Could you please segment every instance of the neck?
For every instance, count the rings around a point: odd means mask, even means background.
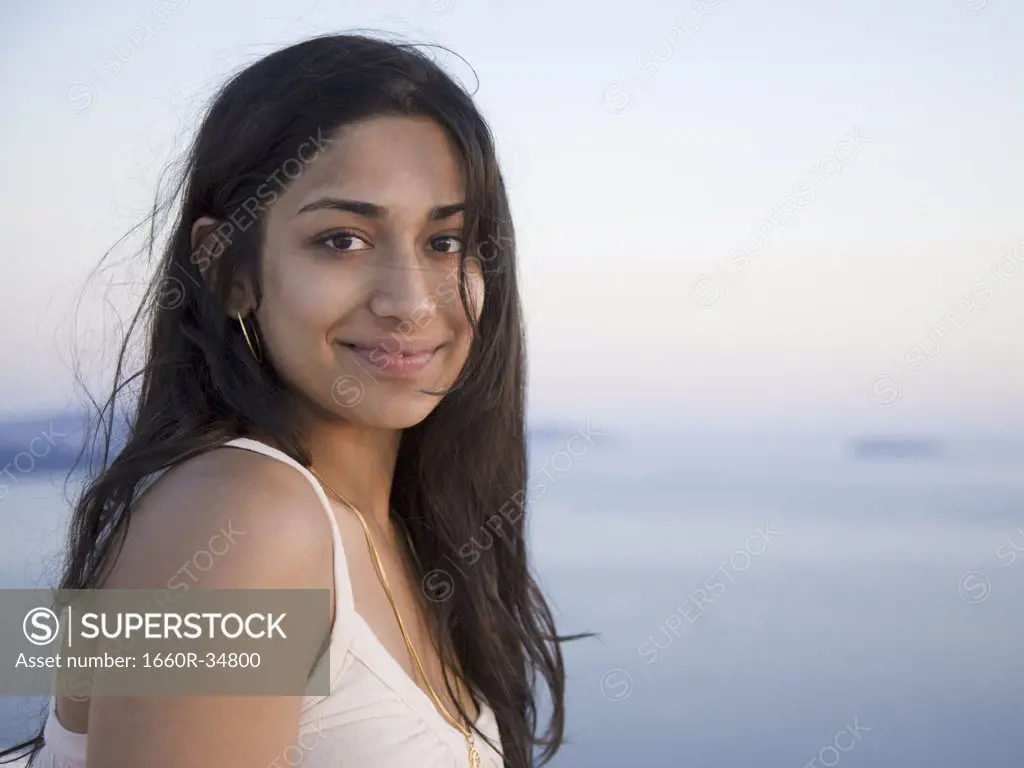
[[[401,430],[372,428],[341,420],[310,420],[304,427],[303,432],[314,470],[335,490],[360,512],[369,524],[385,532],[390,532],[390,494],[401,436]],[[332,496],[330,489],[325,489]]]

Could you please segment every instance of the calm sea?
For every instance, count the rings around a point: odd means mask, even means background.
[[[1020,454],[955,450],[940,460],[874,463],[847,459],[840,443],[737,439],[709,442],[628,441],[601,436],[565,452],[565,439],[538,440],[531,448],[532,514],[529,531],[536,573],[555,608],[562,632],[597,631],[601,637],[568,644],[568,744],[553,764],[559,768],[640,765],[783,768],[833,766],[961,768],[1022,764],[1020,737],[1024,723],[1024,477]],[[61,476],[25,476],[0,503],[0,587],[40,587],[52,583],[68,514],[60,495]],[[7,744],[30,733],[45,701],[0,698],[0,742]]]

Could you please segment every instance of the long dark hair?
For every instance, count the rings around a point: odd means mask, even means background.
[[[458,380],[423,422],[403,432],[391,496],[392,509],[411,540],[422,584],[443,580],[443,594],[432,595],[432,620],[446,665],[454,662],[493,710],[499,727],[506,766],[519,768],[549,761],[563,743],[565,671],[559,643],[573,638],[556,635],[552,614],[529,568],[524,538],[527,457],[524,418],[524,335],[515,265],[515,242],[506,193],[489,128],[464,89],[426,54],[411,45],[354,34],[318,36],[276,51],[235,74],[215,96],[164,202],[159,199],[148,221],[147,250],[161,253],[156,272],[120,346],[112,391],[102,406],[96,402],[91,441],[100,460],[75,504],[60,589],[100,588],[106,568],[118,554],[131,516],[131,503],[145,477],[240,435],[263,436],[307,467],[311,462],[295,426],[293,397],[269,364],[256,363],[236,322],[224,313],[231,276],[247,275],[258,289],[263,210],[307,149],[345,124],[379,115],[427,116],[445,128],[461,151],[466,174],[465,247],[459,272],[459,296],[471,320],[465,279],[468,257],[483,265],[485,300],[467,362]],[[237,226],[217,241],[216,257],[192,249],[191,226],[202,215],[227,221],[234,213]],[[140,370],[128,372],[129,341],[140,328],[149,340]],[[547,689],[552,710],[545,730],[540,730],[536,685],[541,678]],[[43,744],[42,729],[36,737],[0,753],[0,758],[29,747],[32,761]],[[126,443],[115,453],[117,413],[129,413]],[[156,246],[159,223],[174,221],[164,246]]]

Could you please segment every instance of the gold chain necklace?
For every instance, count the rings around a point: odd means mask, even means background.
[[[325,480],[320,475],[315,469],[309,467],[310,471],[326,489],[330,491],[355,512],[363,528],[367,543],[372,555],[376,571],[390,603],[409,654],[430,695],[435,706],[447,721],[463,735],[467,742],[469,762],[470,768],[480,768],[480,754],[475,744],[472,730],[466,727],[449,713],[440,700],[429,681],[403,622],[380,558],[372,539],[368,525],[359,510]]]

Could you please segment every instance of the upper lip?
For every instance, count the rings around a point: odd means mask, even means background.
[[[359,349],[370,351],[377,350],[389,354],[412,355],[435,352],[444,342],[430,342],[418,340],[400,340],[392,337],[368,341],[346,341],[341,344]]]

